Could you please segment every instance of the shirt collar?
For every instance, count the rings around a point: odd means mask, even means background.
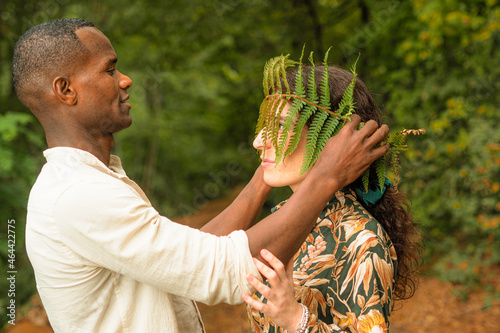
[[[353,190],[347,187],[345,187],[342,189],[337,191],[327,204],[324,209],[323,212],[328,209],[329,209],[335,204],[340,202],[341,206],[345,205],[346,201],[346,200],[350,203],[351,203],[357,199],[356,194]],[[282,207],[287,201],[287,200],[281,202],[270,210],[273,213]]]
[[[127,177],[125,172],[123,169],[120,158],[115,155],[110,155],[110,161],[109,166],[107,166],[95,156],[87,151],[70,147],[55,147],[47,149],[43,153],[47,161],[47,162],[56,161],[66,164],[70,166],[74,166],[78,163],[82,163],[91,166],[104,172],[112,174],[119,177]]]

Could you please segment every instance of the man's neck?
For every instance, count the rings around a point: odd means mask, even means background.
[[[114,140],[112,134],[98,138],[89,135],[79,136],[72,135],[68,133],[62,136],[57,136],[51,135],[46,132],[46,139],[49,148],[60,147],[70,147],[80,149],[88,152],[95,156],[108,167],[109,163],[111,150],[114,144]]]

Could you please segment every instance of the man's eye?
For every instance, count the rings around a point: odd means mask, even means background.
[[[107,71],[112,77],[115,73],[116,69],[114,68]]]

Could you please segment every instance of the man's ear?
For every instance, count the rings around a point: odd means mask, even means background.
[[[75,105],[77,102],[77,95],[73,85],[71,85],[69,78],[65,77],[56,77],[53,81],[52,85],[52,89],[55,96],[62,102],[69,105]]]

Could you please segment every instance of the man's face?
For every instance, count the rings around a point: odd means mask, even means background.
[[[130,78],[116,70],[117,56],[108,38],[97,29],[93,27],[83,27],[76,32],[82,42],[90,52],[90,56],[76,61],[74,74],[70,81],[75,85],[77,96],[77,104],[79,108],[79,122],[93,135],[98,135],[115,133],[131,125],[132,120],[129,114],[131,105],[125,102],[128,98],[127,89],[131,86],[132,82]]]

